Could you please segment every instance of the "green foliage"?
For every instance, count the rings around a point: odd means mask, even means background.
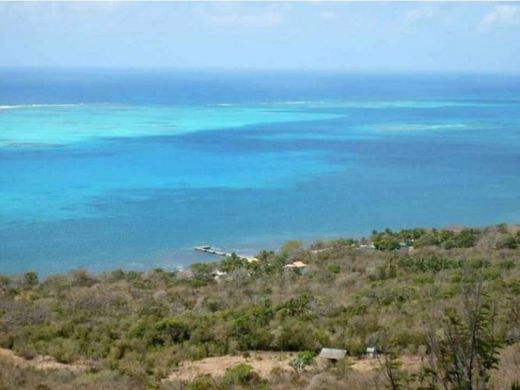
[[[275,341],[276,348],[280,350],[291,351],[316,350],[328,344],[330,341],[326,334],[308,322],[301,322],[292,318],[292,320],[284,322]]]
[[[250,349],[254,350],[261,349],[269,349],[272,340],[272,336],[267,327],[273,316],[273,310],[268,306],[254,306],[238,314],[233,322],[231,334],[235,337],[241,350],[245,350]]]
[[[399,268],[404,269],[408,271],[415,272],[428,272],[426,271],[438,272],[445,269],[450,269],[459,268],[463,267],[463,262],[460,260],[455,260],[434,255],[430,257],[417,257],[405,256],[399,259]]]
[[[235,270],[247,267],[248,263],[247,260],[242,259],[239,257],[234,253],[230,256],[228,256],[221,260],[219,267],[219,270],[223,272],[227,272],[229,273],[235,271]]]
[[[227,369],[223,379],[223,382],[227,385],[234,385],[251,386],[260,384],[262,381],[259,375],[254,371],[252,366],[244,363],[241,363],[231,368]]]
[[[284,303],[277,306],[276,309],[282,316],[296,317],[297,316],[309,316],[311,312],[310,307],[313,298],[309,293],[305,293],[297,297],[290,299]]]
[[[37,286],[39,282],[39,279],[37,273],[33,272],[28,272],[23,274],[23,280],[22,282],[24,286],[31,288]]]
[[[478,231],[474,229],[463,229],[463,230],[450,236],[450,237],[444,240],[441,239],[440,242],[443,243],[446,249],[457,248],[466,248],[471,247],[475,245],[479,235]]]
[[[197,377],[186,386],[186,390],[218,390],[219,388],[217,384],[213,378],[211,376],[207,375],[202,375]]]
[[[413,242],[413,246],[416,248],[419,248],[431,246],[435,246],[439,245],[439,239],[437,235],[432,233],[427,233],[422,236]]]
[[[378,250],[387,251],[399,249],[400,247],[399,239],[390,234],[384,233],[373,237],[372,239],[375,247]]]
[[[190,266],[193,273],[193,287],[199,287],[204,286],[213,281],[211,273],[213,270],[213,266],[208,263],[195,263]]]
[[[164,319],[156,323],[155,328],[158,332],[165,334],[169,337],[172,343],[178,343],[189,339],[191,334],[191,328],[190,323],[182,319],[177,318],[173,317],[173,318]]]
[[[505,238],[500,241],[496,244],[497,249],[517,249],[520,245],[520,241],[517,237],[510,234]]]
[[[461,248],[467,248],[475,245],[481,234],[480,230],[474,229],[463,229],[459,232],[445,229],[438,231],[434,229],[427,231],[426,229],[418,228],[416,229],[405,229],[395,232],[390,229],[386,229],[382,232],[373,231],[371,238],[376,249],[384,251],[389,251],[399,249],[404,243],[407,247],[411,245],[417,248],[432,246],[441,246],[446,249]]]
[[[314,363],[316,355],[314,352],[310,351],[305,351],[298,353],[289,363],[289,365],[295,369],[297,373],[298,373],[302,372],[305,368],[306,367]]]

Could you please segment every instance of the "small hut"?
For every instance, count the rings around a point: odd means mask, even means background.
[[[211,274],[215,280],[219,280],[220,279],[224,276],[227,275],[227,272],[223,272],[219,270],[214,270]]]
[[[302,273],[306,271],[307,266],[308,265],[300,261],[295,261],[295,262],[288,264],[284,266],[283,267],[284,270],[296,270]]]
[[[323,348],[320,353],[318,357],[324,359],[325,359],[334,364],[338,361],[344,359],[347,351],[343,349]]]

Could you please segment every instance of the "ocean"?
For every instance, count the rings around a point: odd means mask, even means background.
[[[275,248],[288,239],[312,240],[342,236],[368,236],[372,229],[458,225],[477,226],[520,221],[520,77],[511,75],[406,74],[363,74],[276,72],[237,72],[124,70],[4,69],[0,71],[0,275],[34,271],[44,275],[81,268],[96,272],[118,268],[141,270],[158,267],[173,269],[216,258],[192,251],[194,245],[207,244],[250,255],[264,248]]]

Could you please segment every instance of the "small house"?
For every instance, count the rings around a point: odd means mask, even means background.
[[[219,279],[228,274],[225,272],[223,272],[219,270],[214,270],[211,274],[215,280],[219,280]]]
[[[241,258],[245,260],[249,263],[253,263],[258,262],[258,259],[256,257],[250,256],[240,256]]]
[[[284,270],[297,270],[301,272],[303,272],[306,270],[307,266],[308,265],[300,261],[295,261],[295,262],[288,264],[283,267]]]
[[[338,361],[344,359],[347,351],[343,349],[323,348],[322,349],[318,357],[324,359],[325,359],[334,364]]]

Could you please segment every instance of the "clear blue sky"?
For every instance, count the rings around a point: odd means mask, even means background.
[[[164,67],[187,68],[339,70],[350,71],[403,71],[426,72],[437,71],[520,72],[520,3],[276,3],[44,3],[0,3],[0,66],[121,67]]]

